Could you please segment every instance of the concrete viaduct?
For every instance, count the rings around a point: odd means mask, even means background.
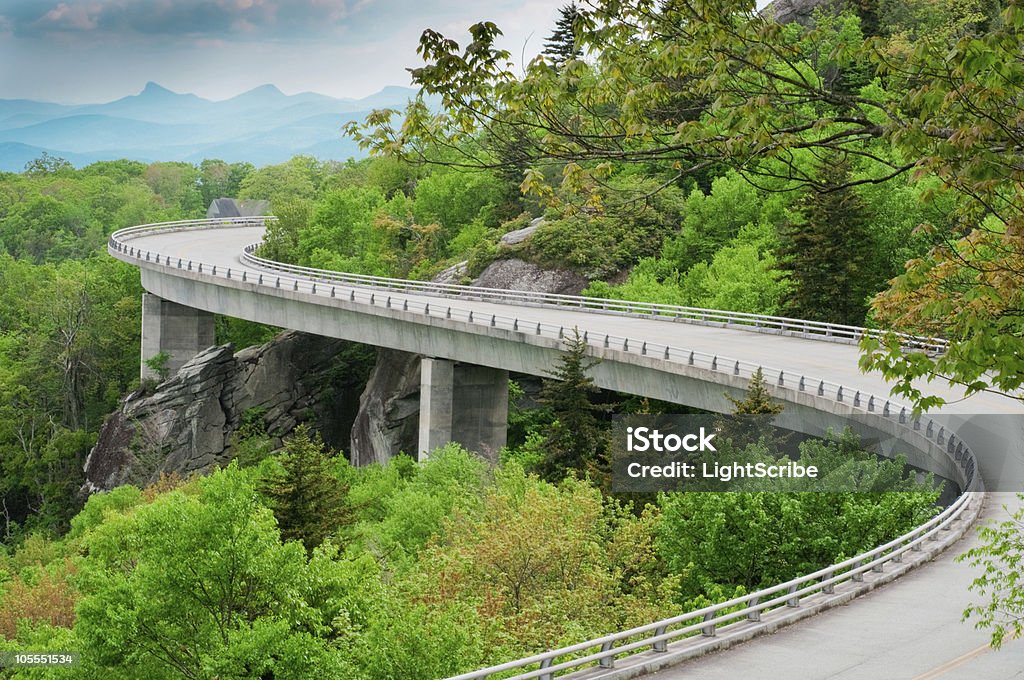
[[[172,372],[213,341],[213,314],[222,314],[306,332],[422,354],[419,455],[451,440],[492,456],[505,442],[508,371],[545,376],[559,358],[566,336],[577,330],[587,342],[588,354],[601,361],[590,372],[599,387],[724,413],[732,406],[725,394],[742,395],[754,371],[761,367],[775,397],[786,403],[781,426],[815,435],[849,426],[880,445],[883,455],[899,447],[911,464],[950,480],[962,491],[976,492],[1018,484],[1024,452],[1024,428],[1021,401],[985,392],[963,401],[960,389],[937,382],[924,388],[950,402],[938,412],[918,418],[890,396],[883,377],[859,371],[857,341],[865,329],[742,314],[392,280],[307,269],[259,259],[253,250],[264,234],[264,217],[228,220],[204,220],[137,227],[114,233],[108,246],[111,255],[140,268],[144,294],[142,359],[166,352]],[[919,351],[942,351],[930,341],[906,338]]]

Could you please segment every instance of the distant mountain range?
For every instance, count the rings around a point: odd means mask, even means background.
[[[66,105],[20,99],[0,101],[0,171],[21,171],[26,163],[46,152],[80,166],[100,160],[127,158],[148,162],[178,160],[195,162],[214,157],[230,162],[248,161],[258,166],[282,162],[300,153],[320,158],[341,160],[362,155],[357,145],[339,131],[346,121],[363,119],[369,111],[379,108],[403,108],[417,90],[392,85],[363,99],[339,99],[309,92],[287,96],[273,85],[264,85],[223,101],[213,101],[190,94],[178,94],[150,81],[140,93],[103,104]]]

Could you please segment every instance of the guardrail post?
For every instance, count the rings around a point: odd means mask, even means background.
[[[940,426],[938,433],[936,437],[936,441],[938,445],[943,445],[945,442],[944,431],[944,427]]]
[[[667,652],[667,640],[656,640],[652,646],[652,651],[657,652]],[[663,626],[656,627],[655,632],[655,637],[663,635],[667,632],[667,626]]]
[[[786,603],[787,607],[794,608],[799,607],[800,602],[800,598],[797,596],[788,599]],[[795,584],[789,587],[789,594],[794,594],[799,587]]]
[[[857,571],[851,575],[851,580],[855,582],[863,582],[864,578],[862,572]],[[863,563],[863,558],[854,565],[854,569],[859,569]]]
[[[548,658],[543,660],[540,664],[540,669],[544,669],[549,668],[552,664],[552,659]],[[538,680],[554,680],[554,673],[547,673],[539,676]]]
[[[933,426],[934,422],[930,419],[927,427],[926,430],[926,436],[930,438],[934,437],[933,436]]]
[[[609,669],[614,668],[614,654],[610,654],[599,659],[599,667]],[[612,647],[613,642],[604,642],[601,647],[601,651],[604,652],[610,651]]]
[[[844,401],[843,400],[843,390],[842,386],[839,386],[837,391],[837,395],[836,400],[840,402]]]
[[[872,566],[872,571],[878,573],[882,572],[883,570],[884,563],[880,562]]]
[[[870,413],[874,411],[874,397],[875,396],[871,395],[868,400],[867,409]]]
[[[891,561],[895,563],[902,563],[902,553],[894,552],[903,546],[899,546],[894,548],[890,556]]]
[[[919,431],[921,426],[919,417],[915,417],[913,425],[913,429],[916,431]]]
[[[822,593],[827,594],[833,594],[835,589],[835,583],[826,583],[822,588]],[[822,582],[827,581],[832,578],[833,574],[830,570],[822,578]]]
[[[703,619],[704,623],[711,622],[710,625],[704,626],[701,630],[704,637],[716,637],[716,627],[713,621],[716,615],[712,612],[709,612],[704,615]]]
[[[860,396],[860,392],[858,389],[855,393],[854,400],[853,402],[854,406],[859,407],[861,404]]]
[[[756,609],[747,614],[747,620],[753,622],[759,622],[761,619],[761,609]],[[748,604],[755,607],[760,603],[760,597],[754,597]]]

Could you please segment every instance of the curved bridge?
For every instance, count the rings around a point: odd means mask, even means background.
[[[420,454],[453,439],[476,449],[496,451],[504,442],[507,371],[544,376],[558,360],[566,335],[578,330],[598,363],[590,373],[600,387],[724,413],[731,407],[724,393],[741,396],[755,370],[762,368],[775,397],[787,403],[780,425],[816,435],[849,425],[871,439],[898,443],[910,463],[954,482],[965,494],[939,518],[888,545],[832,568],[730,603],[463,677],[482,678],[493,672],[520,669],[522,678],[541,677],[598,662],[603,677],[636,677],[610,670],[625,653],[654,655],[655,661],[641,664],[645,672],[679,659],[672,645],[692,645],[694,631],[708,638],[739,624],[789,618],[810,598],[834,599],[843,587],[862,593],[887,566],[917,563],[903,555],[931,554],[979,513],[982,490],[1023,458],[1020,419],[981,422],[971,414],[1021,415],[1024,408],[1015,400],[984,392],[963,403],[956,389],[936,384],[925,388],[952,402],[938,413],[915,419],[905,406],[887,397],[888,387],[880,376],[858,371],[856,342],[866,329],[774,317],[357,276],[284,265],[254,256],[268,217],[145,225],[116,232],[109,241],[109,253],[140,268],[146,297],[143,318],[143,359],[167,351],[173,369],[212,342],[212,313],[421,354]],[[907,337],[903,340],[917,351],[942,351],[941,342]],[[998,463],[979,459],[978,452],[999,452]]]

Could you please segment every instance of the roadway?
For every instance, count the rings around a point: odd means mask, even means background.
[[[800,625],[788,626],[773,634],[761,636],[726,651],[711,654],[645,677],[651,680],[680,680],[684,678],[722,680],[770,678],[774,680],[1006,680],[1024,678],[1024,640],[1009,640],[996,652],[989,647],[989,632],[975,629],[971,621],[961,622],[962,611],[971,603],[980,601],[967,588],[980,571],[954,558],[979,543],[974,531],[933,560],[883,587],[835,609],[829,610]],[[1011,493],[988,493],[980,523],[1008,518],[1001,506],[1019,507],[1019,500]]]

